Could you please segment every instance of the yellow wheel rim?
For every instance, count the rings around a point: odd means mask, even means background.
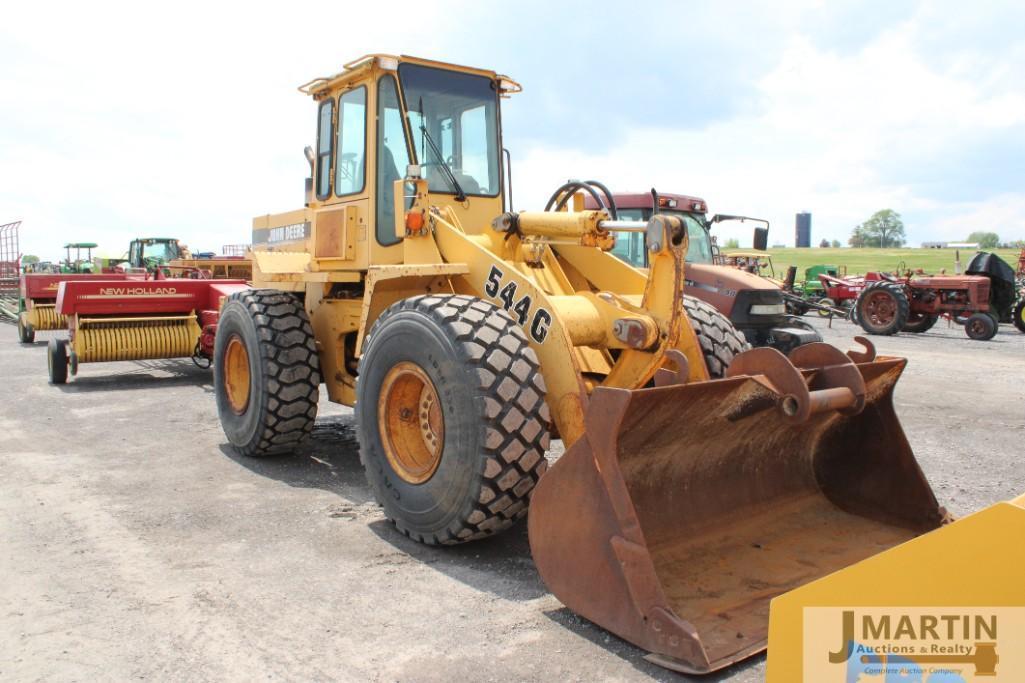
[[[250,390],[250,380],[249,357],[244,344],[240,338],[236,335],[229,340],[224,357],[224,385],[229,404],[234,413],[242,415],[248,407]]]
[[[399,362],[385,376],[378,402],[378,426],[387,459],[393,470],[405,481],[411,484],[422,484],[432,477],[440,463],[444,444],[444,419],[436,390],[430,379],[420,367],[410,362]]]

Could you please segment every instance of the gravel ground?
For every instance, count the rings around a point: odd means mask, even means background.
[[[323,402],[314,442],[298,456],[255,460],[239,458],[227,448],[216,417],[210,375],[184,360],[84,365],[78,378],[62,388],[47,385],[44,343],[18,345],[14,326],[0,325],[0,371],[7,398],[0,413],[0,539],[0,680],[256,680],[686,680],[642,660],[642,652],[568,612],[542,585],[531,561],[524,525],[497,539],[449,549],[424,548],[393,531],[373,501],[359,465],[351,410]],[[942,503],[958,516],[1025,491],[1021,445],[1025,439],[1025,336],[1006,324],[992,342],[975,342],[941,322],[931,333],[875,339],[882,353],[908,356],[910,365],[896,392],[897,408],[916,454]],[[764,656],[702,681],[758,682],[764,675]],[[814,318],[828,341],[847,349],[857,329],[843,321],[830,328]]]

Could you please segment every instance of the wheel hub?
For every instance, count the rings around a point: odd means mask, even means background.
[[[225,352],[223,369],[225,390],[230,407],[235,414],[242,415],[248,407],[251,382],[248,353],[243,342],[239,336],[233,335],[229,341]]]
[[[882,326],[888,325],[894,320],[897,310],[896,304],[892,296],[884,292],[872,292],[867,298],[865,310],[868,319],[873,325]]]
[[[440,463],[444,444],[444,421],[440,403],[433,383],[423,370],[413,363],[404,361],[397,364],[388,372],[384,379],[378,401],[378,425],[387,459],[393,470],[405,481],[412,484],[422,484],[432,477]]]

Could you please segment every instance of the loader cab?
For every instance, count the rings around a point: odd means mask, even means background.
[[[299,90],[312,96],[316,103],[317,140],[308,156],[312,170],[305,210],[254,220],[253,242],[257,248],[311,252],[311,269],[364,269],[371,264],[399,263],[403,260],[404,210],[413,198],[395,198],[395,182],[406,177],[409,169],[416,169],[428,183],[431,204],[450,208],[468,232],[480,231],[504,210],[500,99],[520,89],[514,82],[493,72],[409,57],[372,55],[350,62],[341,73],[304,84]]]

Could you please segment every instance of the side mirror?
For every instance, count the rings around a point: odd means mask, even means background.
[[[767,250],[768,240],[768,228],[754,228],[753,247],[754,250],[763,251]]]

